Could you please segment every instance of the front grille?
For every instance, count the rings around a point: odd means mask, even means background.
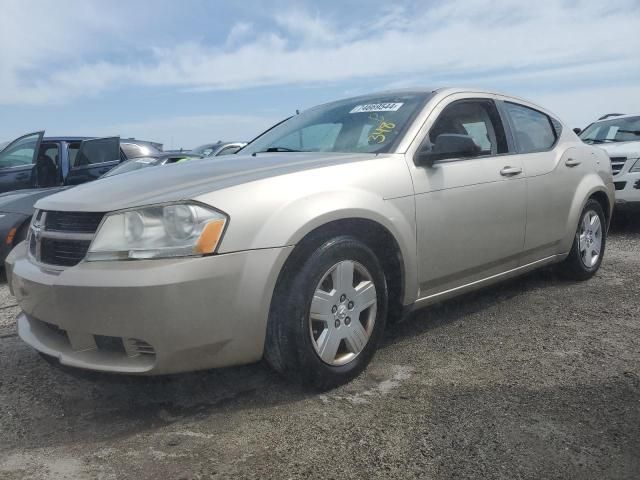
[[[627,157],[612,157],[610,158],[611,162],[612,171],[613,175],[619,174],[627,160]]]
[[[85,240],[62,240],[44,237],[41,241],[41,256],[40,260],[42,263],[60,266],[73,266],[80,262],[85,257],[91,243],[91,241]]]
[[[621,181],[623,182],[614,182],[615,190],[623,190],[625,187],[627,182]]]
[[[95,233],[104,215],[103,213],[83,212],[75,212],[49,211],[46,214],[45,228],[49,231],[63,232],[84,233]]]
[[[37,212],[30,228],[29,237],[29,251],[32,257],[39,263],[61,267],[69,267],[77,264],[85,258],[94,236],[104,216],[104,213],[84,212],[41,211]]]

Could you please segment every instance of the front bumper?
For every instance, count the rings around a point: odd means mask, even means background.
[[[18,333],[24,341],[43,353],[57,357],[62,364],[89,369],[124,373],[161,374],[243,364],[258,361],[262,355],[270,301],[277,276],[292,247],[248,251],[198,258],[112,262],[82,262],[76,266],[58,272],[44,270],[28,260],[24,242],[13,250],[7,260],[7,275],[10,287],[23,311],[18,318]]]
[[[628,166],[625,166],[625,169],[619,174],[614,177],[614,182],[616,187],[615,196],[616,201],[615,206],[616,210],[621,211],[636,211],[640,212],[640,172],[634,173],[628,172]],[[627,163],[633,164],[636,161],[631,161]]]

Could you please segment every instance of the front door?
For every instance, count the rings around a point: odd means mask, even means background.
[[[120,145],[120,141],[119,137],[108,137],[85,140],[82,142],[78,151],[73,157],[73,160],[65,183],[68,185],[74,185],[83,183],[97,179],[112,168],[120,163],[121,159]]]
[[[421,150],[437,147],[439,135],[446,134],[473,138],[476,152],[469,157],[439,155],[437,161],[428,165],[416,165],[412,170],[415,191],[419,270],[420,297],[425,297],[446,291],[515,268],[522,252],[525,233],[526,203],[526,184],[520,157],[510,154],[510,149],[502,122],[494,101],[490,98],[452,100],[438,106],[434,112],[437,117],[422,143]]]
[[[36,174],[35,172],[39,149],[44,133],[44,131],[27,134],[18,138],[7,145],[0,153],[0,193],[27,188],[32,188],[36,186]]]

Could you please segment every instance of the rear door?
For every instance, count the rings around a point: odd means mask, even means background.
[[[18,138],[7,145],[0,153],[0,193],[19,189],[32,188],[35,186],[35,169],[38,154],[41,142],[45,131],[41,131],[28,134]]]
[[[107,137],[86,140],[82,141],[79,149],[71,160],[70,170],[65,182],[68,185],[74,185],[83,183],[97,179],[121,162],[120,140],[119,137]]]
[[[587,173],[589,166],[583,160],[584,155],[582,146],[565,149],[559,139],[562,127],[561,123],[539,110],[516,102],[504,101],[502,106],[511,128],[519,156],[522,160],[527,180],[527,210],[526,233],[522,263],[527,264],[560,253],[561,244],[567,233],[571,205],[581,180]]]

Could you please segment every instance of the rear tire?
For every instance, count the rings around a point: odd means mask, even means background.
[[[351,236],[340,236],[301,247],[302,251],[294,254],[281,273],[272,298],[265,345],[265,358],[270,365],[287,379],[305,386],[323,390],[348,382],[362,372],[371,360],[381,340],[386,325],[388,292],[384,272],[374,253],[363,243]]]
[[[593,199],[589,199],[586,204],[581,214],[571,251],[566,259],[558,267],[561,274],[565,277],[576,280],[587,280],[595,274],[601,265],[606,245],[607,228],[606,219],[601,204]]]

